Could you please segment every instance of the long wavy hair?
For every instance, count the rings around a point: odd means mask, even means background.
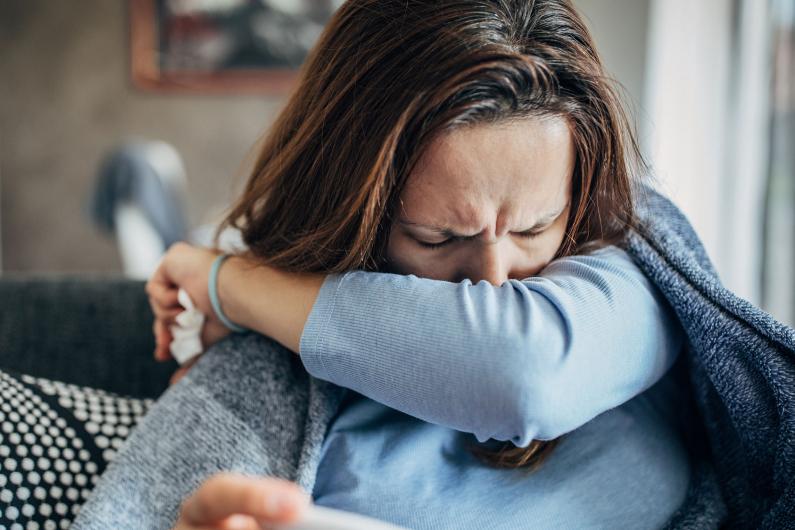
[[[423,150],[437,134],[459,127],[541,116],[559,116],[567,121],[575,147],[576,160],[572,176],[572,199],[566,234],[555,257],[585,252],[606,244],[623,244],[628,229],[634,225],[633,178],[647,169],[613,80],[606,75],[589,32],[570,0],[349,0],[336,11],[300,69],[298,84],[265,137],[242,194],[231,206],[215,235],[217,244],[220,232],[229,226],[240,230],[249,258],[286,271],[338,273],[354,269],[384,271],[387,239],[400,194]],[[533,441],[525,448],[506,442],[497,448],[473,443],[469,450],[483,462],[496,467],[535,469],[559,440]]]

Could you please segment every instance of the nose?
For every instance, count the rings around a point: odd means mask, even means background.
[[[480,244],[476,246],[476,249],[469,264],[465,277],[469,278],[474,285],[481,280],[486,280],[494,286],[498,286],[508,280],[513,266],[510,250],[510,243],[505,240],[509,239],[503,237],[501,241]]]

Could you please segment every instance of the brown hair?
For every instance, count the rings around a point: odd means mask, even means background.
[[[580,253],[607,243],[621,244],[634,219],[632,202],[633,174],[646,168],[611,79],[607,78],[589,32],[569,0],[349,0],[337,10],[303,64],[297,86],[267,134],[242,195],[237,199],[215,235],[227,227],[239,228],[248,251],[259,262],[288,271],[337,273],[355,269],[378,271],[384,267],[387,238],[398,199],[415,163],[435,135],[457,127],[547,115],[566,118],[575,144],[576,161],[572,179],[572,200],[566,235],[556,256]],[[557,442],[535,440],[523,448],[506,441],[498,451],[475,445],[471,449],[481,460],[497,467],[535,467]]]

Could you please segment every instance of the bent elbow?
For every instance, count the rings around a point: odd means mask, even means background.
[[[570,421],[573,411],[569,410],[571,401],[565,399],[565,394],[576,390],[566,388],[561,382],[561,373],[565,364],[564,360],[567,354],[564,349],[551,349],[535,352],[524,352],[525,359],[506,376],[512,380],[508,387],[513,388],[516,393],[513,400],[514,405],[511,409],[510,427],[513,434],[512,440],[516,446],[526,447],[532,440],[550,440],[558,437],[571,430]]]
[[[572,430],[570,424],[567,420],[568,415],[565,410],[565,404],[559,397],[559,392],[549,389],[547,385],[538,385],[527,389],[517,401],[517,406],[512,419],[513,430],[515,434],[513,440],[514,444],[524,448],[534,440],[552,440]]]

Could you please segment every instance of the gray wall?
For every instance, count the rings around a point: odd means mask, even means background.
[[[643,112],[647,41],[650,0],[574,0],[586,19],[609,74],[625,89],[625,103],[636,121],[639,132],[644,130],[643,124],[648,118]]]
[[[126,2],[115,0],[0,0],[0,235],[3,271],[120,272],[121,264],[114,242],[99,232],[87,220],[83,211],[103,155],[125,138],[135,136],[163,140],[177,147],[186,162],[191,192],[187,213],[193,226],[206,222],[229,202],[243,183],[246,156],[284,103],[283,98],[242,96],[204,96],[158,95],[136,91],[129,83]],[[578,0],[590,23],[609,70],[626,86],[637,104],[641,94],[648,0]]]
[[[126,137],[135,136],[164,140],[175,146],[185,159],[191,190],[188,213],[192,223],[199,223],[230,201],[236,184],[242,186],[241,163],[283,103],[282,98],[155,95],[135,90],[129,83],[126,2],[111,0],[54,1],[50,0],[1,0],[0,5],[0,91],[0,177],[2,181],[2,237],[3,271],[121,271],[121,264],[114,242],[95,230],[83,213],[102,156]]]

